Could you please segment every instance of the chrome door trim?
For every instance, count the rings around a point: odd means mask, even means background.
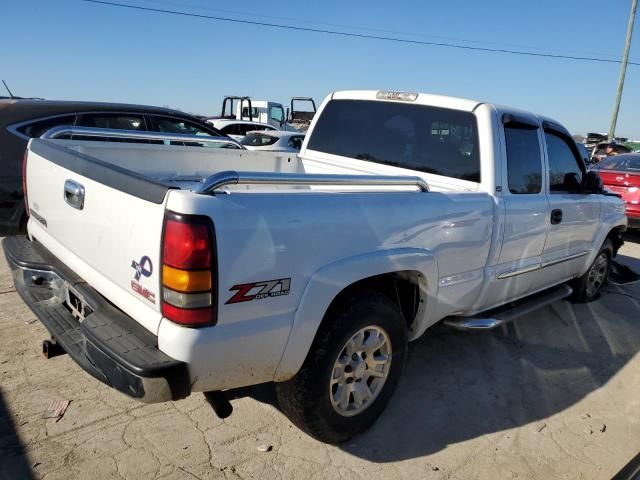
[[[514,270],[504,272],[498,275],[497,279],[504,279],[513,277],[519,275],[535,271],[541,268],[541,263],[536,264],[532,265]]]
[[[568,261],[587,255],[591,252],[589,251],[584,251],[578,253],[552,260],[549,260],[542,263],[542,268],[548,267],[551,266]]]

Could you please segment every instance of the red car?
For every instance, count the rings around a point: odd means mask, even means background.
[[[600,175],[606,188],[612,192],[620,194],[626,205],[626,210],[629,222],[629,228],[640,228],[640,153],[629,153],[605,158],[600,163],[593,167]]]

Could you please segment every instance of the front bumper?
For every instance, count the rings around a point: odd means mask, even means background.
[[[148,403],[160,402],[184,398],[190,394],[190,381],[187,365],[168,356],[157,348],[157,337],[115,307],[37,242],[32,242],[23,236],[5,238],[2,243],[5,255],[12,270],[16,290],[57,342],[73,359],[81,367],[98,380],[133,398]],[[80,321],[73,315],[65,300],[65,283],[76,293],[84,307],[84,320]]]

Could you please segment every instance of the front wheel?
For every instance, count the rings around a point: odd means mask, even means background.
[[[304,431],[319,440],[330,443],[340,443],[367,429],[380,415],[388,403],[398,383],[405,362],[407,346],[407,335],[405,323],[397,305],[386,297],[376,292],[366,291],[352,296],[331,309],[326,315],[304,363],[299,372],[291,380],[276,384],[278,400],[283,411],[291,421]]]
[[[588,271],[583,275],[575,280],[572,285],[574,290],[571,300],[578,303],[582,303],[589,302],[597,298],[603,285],[604,285],[608,277],[609,272],[613,255],[613,247],[611,242],[608,238],[603,244]]]

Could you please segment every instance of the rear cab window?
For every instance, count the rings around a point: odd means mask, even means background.
[[[480,183],[480,164],[477,122],[474,113],[422,105],[382,101],[344,100],[330,100],[325,107],[306,146],[310,150],[357,159]]]

